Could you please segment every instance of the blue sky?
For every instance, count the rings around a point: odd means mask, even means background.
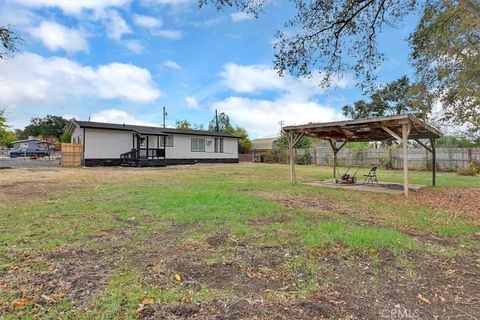
[[[271,4],[259,19],[228,9],[218,12],[211,6],[199,9],[196,1],[179,0],[0,0],[0,24],[11,24],[24,38],[23,51],[14,57],[0,62],[0,106],[6,109],[9,122],[14,128],[21,128],[29,123],[29,118],[53,114],[85,120],[138,124],[160,125],[162,121],[162,106],[166,106],[168,113],[167,123],[172,126],[176,120],[186,119],[194,123],[207,125],[216,110],[229,114],[233,124],[246,127],[252,137],[271,135],[279,131],[279,120],[289,124],[298,124],[314,121],[327,121],[341,118],[340,108],[361,98],[361,92],[356,88],[351,74],[347,73],[331,88],[318,88],[318,79],[299,79],[289,76],[280,79],[272,68],[273,50],[271,46],[275,33],[291,15],[291,8],[282,2]],[[410,17],[395,29],[387,28],[379,38],[379,43],[387,59],[378,72],[379,82],[384,83],[412,73],[408,60],[409,47],[405,39],[415,26],[416,17]]]

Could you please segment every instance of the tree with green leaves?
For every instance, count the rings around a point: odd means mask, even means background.
[[[343,115],[353,119],[377,117],[403,114],[407,113],[412,114],[419,118],[424,119],[428,117],[431,107],[423,98],[424,96],[418,93],[418,84],[411,84],[407,76],[404,76],[399,79],[389,83],[373,92],[370,97],[370,101],[360,100],[351,105],[345,105],[342,109]]]
[[[303,136],[295,146],[296,149],[311,149],[313,145],[313,141],[311,137]],[[280,135],[279,139],[275,142],[277,146],[281,149],[287,149],[288,147],[288,142],[286,133],[282,130],[280,134]]]
[[[60,139],[66,128],[70,123],[70,121],[60,116],[48,115],[43,118],[32,118],[30,124],[25,127],[22,133],[20,138],[26,138],[30,136],[56,137],[58,139]]]
[[[238,145],[238,149],[239,153],[244,153],[251,149],[252,144],[247,131],[245,130],[247,129],[238,126],[234,127],[230,126],[225,131],[225,133],[235,135],[239,137]]]
[[[412,49],[411,56],[418,80],[424,84],[423,93],[429,98],[431,102],[438,101],[442,104],[443,111],[439,118],[445,123],[466,127],[470,134],[480,136],[480,2],[473,0],[428,1],[416,31],[409,37]]]
[[[192,128],[192,124],[187,120],[177,120],[175,123],[175,127],[178,129],[191,130]]]
[[[21,44],[22,40],[14,30],[8,25],[4,26],[0,26],[0,60],[12,55],[19,51],[18,47]]]
[[[274,44],[275,53],[274,62],[275,69],[282,75],[287,72],[297,76],[308,76],[319,72],[322,84],[329,84],[347,71],[353,70],[357,79],[357,85],[370,91],[373,87],[378,68],[385,59],[376,41],[378,34],[388,26],[398,26],[411,12],[423,12],[422,17],[410,39],[413,65],[416,69],[419,86],[416,91],[426,97],[440,99],[443,107],[443,121],[462,125],[466,124],[471,132],[479,132],[480,115],[479,105],[480,31],[480,2],[476,0],[430,0],[426,1],[412,0],[293,0],[295,10],[293,18],[286,22],[284,29],[277,32]],[[225,7],[232,7],[259,17],[269,2],[252,0],[199,0],[200,7],[212,2],[219,10]]]
[[[0,109],[0,146],[12,147],[12,142],[16,140],[16,136],[15,132],[9,130],[9,128],[7,124],[7,120],[5,115],[5,111],[4,109]]]
[[[224,132],[228,129],[232,128],[229,117],[226,113],[222,112],[223,113],[218,114],[218,120],[215,116],[209,123],[208,130],[211,131],[217,131],[217,120],[218,122],[218,131]]]

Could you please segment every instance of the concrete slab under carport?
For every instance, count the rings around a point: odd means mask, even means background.
[[[383,193],[396,194],[400,195],[404,193],[404,188],[403,184],[384,182],[380,182],[377,184],[365,184],[361,183],[349,184],[336,183],[334,179],[329,179],[327,180],[321,180],[305,182],[304,184],[314,186],[328,187],[333,188],[340,189],[361,191]],[[409,184],[409,192],[415,192],[427,186],[424,185],[419,185]]]

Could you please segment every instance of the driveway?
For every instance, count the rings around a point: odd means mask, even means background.
[[[48,158],[42,159],[37,159],[13,158],[0,157],[0,168],[19,168],[42,167],[51,167],[60,165],[60,160],[48,160]]]

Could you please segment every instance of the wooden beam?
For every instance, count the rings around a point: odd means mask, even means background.
[[[433,153],[433,150],[428,147],[428,146],[423,143],[418,139],[414,139],[414,141],[415,141],[423,147],[428,151],[431,153]]]
[[[385,126],[382,125],[381,128],[388,133],[393,137],[399,141],[400,143],[402,140],[402,138],[397,134],[389,128]],[[402,131],[403,129],[403,124],[402,126]],[[403,134],[403,131],[402,132]]]
[[[346,142],[342,142],[344,143],[338,148],[337,149],[336,151],[338,152],[346,145],[348,141],[344,141]]]
[[[336,168],[337,164],[337,154],[336,141],[332,139],[330,139],[328,140],[333,152],[333,174],[334,180],[337,180],[336,174],[337,172]]]
[[[408,144],[407,146],[408,140],[409,128],[408,124],[402,124],[402,138],[403,160],[403,174],[404,194],[406,196],[408,196]]]

